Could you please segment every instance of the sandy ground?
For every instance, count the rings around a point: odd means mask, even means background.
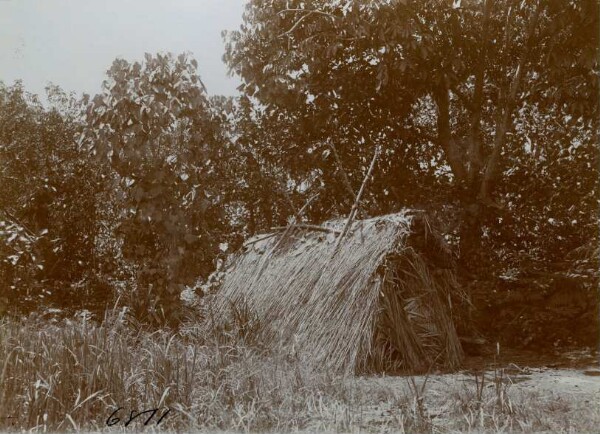
[[[569,369],[545,370],[538,368],[526,374],[516,376],[513,381],[518,381],[512,386],[521,389],[528,389],[565,395],[571,394],[581,396],[586,396],[596,401],[600,406],[600,370],[596,369],[579,370]]]
[[[408,402],[421,395],[427,409],[427,414],[438,426],[440,432],[463,432],[452,423],[457,407],[472,405],[477,395],[477,384],[485,373],[483,400],[489,403],[494,401],[500,386],[513,405],[523,410],[524,414],[533,416],[524,419],[534,420],[538,416],[538,425],[545,425],[549,427],[541,430],[520,428],[527,432],[599,432],[595,429],[590,431],[590,426],[597,427],[600,420],[600,366],[596,363],[584,366],[555,368],[546,366],[534,367],[525,367],[514,364],[505,365],[502,370],[467,370],[459,373],[406,377],[401,376],[365,377],[352,380],[356,389],[364,393],[375,393],[379,390],[386,389],[405,402],[408,396]],[[370,424],[386,424],[398,412],[393,403],[381,401],[379,405],[369,405],[358,409],[361,413],[361,419]],[[492,429],[492,432],[509,432],[517,428],[516,424],[512,428]],[[480,430],[475,428],[473,432],[488,432],[488,429]]]
[[[542,396],[550,394],[554,395],[594,401],[600,406],[600,369],[596,365],[585,368],[569,369],[535,368],[521,368],[517,369],[505,368],[502,380],[511,391],[537,392]],[[468,389],[476,389],[475,375],[469,371],[452,374],[436,374],[428,376],[422,376],[404,377],[400,376],[390,377],[376,377],[362,378],[355,380],[358,387],[383,386],[402,392],[411,393],[412,381],[420,388],[426,382],[424,390],[433,395],[440,395],[447,394],[449,390],[464,387]],[[485,373],[486,388],[494,388],[495,372],[488,369]]]

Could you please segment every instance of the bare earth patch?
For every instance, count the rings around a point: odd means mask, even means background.
[[[505,368],[476,373],[466,372],[408,377],[365,377],[353,380],[354,386],[368,396],[386,390],[398,400],[389,399],[361,409],[362,423],[371,430],[378,425],[383,432],[393,432],[392,426],[408,432],[597,432],[600,428],[600,369],[596,366],[554,369],[545,367],[525,368],[512,364]]]

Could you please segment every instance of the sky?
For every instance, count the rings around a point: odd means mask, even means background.
[[[225,49],[220,31],[240,29],[245,0],[0,0],[0,80],[9,85],[21,78],[27,91],[43,95],[45,86],[50,82],[70,92],[98,94],[107,69],[115,58],[120,57],[130,61],[143,60],[144,52],[190,52],[198,62],[198,72],[210,95],[236,95],[239,78],[227,76],[227,68],[221,59]]]

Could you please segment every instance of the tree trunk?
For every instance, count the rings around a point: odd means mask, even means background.
[[[470,278],[475,272],[477,267],[480,263],[480,252],[482,241],[483,210],[481,205],[474,199],[463,204],[461,212],[461,222],[459,230],[460,241],[459,244],[459,271],[462,277]]]

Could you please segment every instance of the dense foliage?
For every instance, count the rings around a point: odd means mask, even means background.
[[[241,30],[228,33],[225,58],[233,72],[243,77],[242,92],[257,102],[255,117],[263,135],[254,141],[255,152],[287,174],[293,203],[309,203],[307,218],[318,221],[348,212],[376,147],[384,150],[362,209],[370,215],[388,212],[407,206],[426,208],[440,217],[450,238],[457,243],[463,284],[471,288],[473,299],[486,321],[497,315],[505,322],[520,323],[513,303],[532,306],[520,316],[523,322],[551,324],[560,310],[588,324],[597,324],[596,309],[588,306],[596,303],[598,223],[598,3],[594,1],[573,2],[551,1],[523,2],[501,1],[381,1],[375,2],[323,0],[311,3],[273,0],[249,2]],[[584,307],[578,310],[560,305],[549,312],[547,306],[557,293],[567,293]],[[541,337],[548,329],[546,325],[535,332]],[[504,318],[504,305],[510,305]]]
[[[77,306],[84,296],[90,301],[95,295],[105,299],[104,294],[95,294],[102,265],[98,243],[102,232],[100,203],[109,185],[102,167],[91,164],[80,152],[74,140],[79,125],[74,100],[56,88],[48,88],[51,108],[44,108],[35,96],[27,94],[19,82],[10,87],[0,86],[0,184],[0,289],[1,296],[16,306],[31,308],[46,299],[56,299],[69,306],[65,301],[70,295],[66,289],[70,286],[77,286],[80,292],[71,301]]]
[[[516,211],[514,206],[531,207],[531,195],[518,191],[527,186],[515,172],[545,171],[550,179],[555,152],[563,152],[560,169],[572,174],[569,165],[581,164],[563,154],[580,145],[585,148],[586,164],[594,165],[597,122],[598,2],[515,2],[382,1],[374,2],[322,0],[310,3],[273,0],[249,2],[241,31],[230,32],[225,60],[244,79],[243,92],[261,102],[263,126],[278,143],[256,142],[257,147],[286,149],[283,153],[272,152],[271,158],[291,174],[308,195],[306,184],[320,186],[327,192],[311,207],[317,220],[349,209],[348,200],[358,188],[375,147],[383,144],[384,157],[378,168],[369,206],[373,212],[386,212],[407,205],[454,205],[459,213],[458,229],[465,266],[481,251],[482,236],[507,213],[522,223],[528,216]],[[578,175],[590,177],[581,181],[583,198],[593,196],[596,176],[590,169]],[[591,219],[596,203],[587,203],[582,212]]]
[[[227,175],[227,149],[221,127],[222,119],[213,110],[196,71],[196,62],[181,54],[177,59],[159,54],[155,57],[147,55],[143,64],[118,60],[114,62],[103,85],[103,91],[88,103],[82,140],[83,148],[110,166],[116,178],[119,192],[114,200],[119,213],[115,228],[124,258],[134,271],[136,290],[134,299],[138,313],[147,312],[157,321],[176,313],[180,293],[186,284],[191,284],[198,276],[209,272],[219,239],[227,225],[223,205]]]

